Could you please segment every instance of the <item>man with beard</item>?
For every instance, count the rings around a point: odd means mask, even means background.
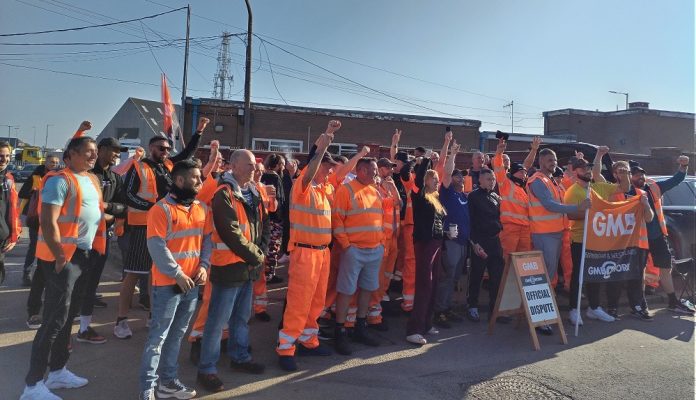
[[[571,252],[573,264],[573,273],[571,278],[570,295],[569,301],[570,305],[569,317],[573,325],[577,322],[582,326],[582,320],[577,297],[580,289],[579,282],[583,242],[585,217],[584,209],[568,215],[571,222]],[[576,178],[575,183],[568,188],[564,197],[564,202],[569,205],[578,205],[587,200],[589,188],[594,176],[600,176],[601,159],[609,150],[606,146],[602,146],[598,148],[594,163],[590,163],[583,159],[575,157],[572,161],[572,168]],[[600,307],[600,283],[589,283],[585,283],[586,294],[589,302],[589,307],[586,313],[586,317],[606,322],[613,322],[616,318],[610,315]],[[619,184],[603,182],[592,183],[591,189],[604,199],[610,201],[614,195],[627,192],[629,188],[627,169],[622,169],[618,173],[626,176],[619,180]]]
[[[196,395],[196,391],[180,382],[177,375],[180,344],[195,309],[198,297],[198,286],[206,283],[212,246],[211,237],[212,225],[207,221],[208,207],[195,199],[202,186],[201,172],[196,161],[188,159],[176,163],[171,174],[173,182],[170,193],[152,207],[148,213],[147,222],[147,247],[153,260],[152,275],[152,320],[140,367],[140,400],[155,400],[154,388],[157,384],[157,397],[162,398],[191,399]]]
[[[135,286],[140,277],[149,274],[152,265],[152,261],[147,250],[146,235],[147,211],[168,193],[173,183],[170,172],[176,162],[186,159],[191,157],[197,148],[203,131],[209,122],[207,118],[201,117],[195,132],[184,150],[171,158],[172,144],[165,136],[155,136],[149,140],[149,156],[141,161],[133,163],[125,178],[126,200],[128,207],[127,221],[129,233],[129,244],[128,251],[124,258],[124,268],[125,276],[122,283],[119,300],[117,317],[113,335],[120,339],[127,339],[132,336],[132,332],[127,322],[127,316]],[[149,310],[150,306],[148,301],[140,304],[144,309]]]
[[[85,136],[70,140],[65,151],[66,169],[45,176],[41,197],[40,228],[36,254],[41,267],[46,273],[46,287],[43,323],[37,332],[33,342],[29,370],[25,379],[26,386],[20,399],[46,399],[55,400],[60,398],[50,393],[51,389],[82,387],[88,383],[87,379],[77,376],[65,368],[69,355],[68,347],[73,318],[79,310],[89,264],[89,253],[93,248],[103,255],[105,248],[105,227],[102,209],[100,184],[95,176],[88,171],[94,168],[97,157],[97,147],[94,139]],[[51,371],[44,383],[43,379],[47,366]]]
[[[667,239],[668,233],[663,212],[661,198],[663,194],[680,184],[685,178],[688,170],[689,158],[682,155],[677,160],[679,167],[677,172],[669,179],[657,182],[646,177],[646,172],[637,162],[631,162],[631,188],[628,195],[634,195],[639,189],[648,193],[648,201],[657,218],[647,223],[649,249],[654,265],[660,269],[660,282],[668,297],[668,311],[678,314],[694,315],[694,310],[680,301],[675,295],[673,282],[671,274],[672,268],[672,253]]]
[[[105,217],[107,228],[112,226],[116,217],[125,217],[126,209],[123,183],[121,177],[110,170],[119,158],[122,151],[128,150],[121,146],[118,140],[114,138],[103,138],[98,145],[98,154],[95,166],[91,171],[99,180],[101,184]],[[95,331],[90,325],[93,309],[97,303],[96,294],[97,289],[109,252],[109,240],[107,240],[104,254],[100,255],[93,249],[90,255],[92,266],[88,274],[85,294],[81,311],[80,326],[77,336],[77,341],[86,343],[99,344],[105,343],[106,339]],[[107,229],[107,239],[113,235],[112,231]],[[100,301],[103,308],[107,305]]]

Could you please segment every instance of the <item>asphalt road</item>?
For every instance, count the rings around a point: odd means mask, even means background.
[[[413,347],[404,340],[406,318],[398,314],[389,318],[390,331],[378,334],[384,344],[377,348],[357,346],[351,358],[336,355],[322,358],[299,358],[300,370],[288,375],[277,367],[274,348],[284,292],[282,286],[271,288],[270,323],[252,321],[250,329],[254,358],[267,365],[266,374],[256,376],[234,373],[227,369],[228,359],[223,356],[220,362],[220,376],[228,390],[214,395],[202,394],[205,399],[241,398],[246,399],[378,399],[382,400],[427,399],[635,399],[649,398],[668,399],[694,399],[694,319],[675,316],[662,309],[661,296],[649,299],[656,321],[649,323],[636,320],[627,315],[615,323],[586,322],[578,338],[569,333],[567,345],[562,345],[557,337],[540,337],[541,351],[533,351],[527,330],[516,328],[514,324],[498,326],[492,336],[487,336],[485,323],[464,322],[429,338],[430,343],[420,348]],[[100,288],[109,307],[95,310],[93,326],[109,339],[105,345],[93,345],[74,342],[74,350],[68,365],[71,370],[91,381],[86,387],[72,390],[57,390],[57,394],[66,399],[136,399],[138,391],[138,369],[147,331],[145,327],[146,312],[134,307],[130,315],[134,336],[131,340],[119,340],[112,336],[120,274],[118,251],[114,251],[114,256],[105,271]],[[21,287],[21,267],[26,249],[24,240],[7,258],[8,278],[0,290],[0,399],[17,399],[23,388],[34,331],[27,329],[25,305],[29,289]],[[188,360],[189,345],[184,343],[180,357],[180,379],[186,383],[195,384],[196,369]],[[456,301],[461,305],[463,293],[456,293]],[[560,297],[558,305],[566,305],[567,299]],[[566,332],[572,331],[566,322]]]

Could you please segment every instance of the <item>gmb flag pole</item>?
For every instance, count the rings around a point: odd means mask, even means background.
[[[639,194],[624,201],[610,202],[603,199],[595,192],[588,188],[588,197],[593,205],[585,213],[582,253],[581,260],[578,299],[578,309],[580,309],[580,299],[584,281],[595,283],[640,279],[644,265],[641,249],[647,248],[647,234]],[[575,335],[578,335],[579,320],[575,323]]]
[[[578,336],[580,316],[581,314],[581,297],[583,285],[584,277],[584,272],[585,258],[586,246],[588,230],[588,224],[590,208],[585,210],[584,223],[583,236],[581,258],[580,266],[579,285],[578,293],[577,297],[577,301],[578,319],[577,317],[574,329],[574,334],[576,337]],[[587,199],[590,199],[592,190],[591,188],[591,184],[588,183],[587,194]]]

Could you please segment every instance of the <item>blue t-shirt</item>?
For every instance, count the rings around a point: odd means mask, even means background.
[[[94,185],[92,179],[88,176],[75,174],[79,184],[82,199],[80,215],[78,222],[78,231],[77,248],[84,250],[91,250],[93,241],[102,215],[100,207],[100,201],[99,194]],[[41,193],[42,203],[63,206],[68,190],[68,186],[67,182],[63,176],[52,177],[47,180]]]
[[[468,242],[470,233],[470,224],[467,194],[455,191],[452,184],[447,188],[441,185],[439,193],[441,203],[446,210],[447,214],[443,222],[443,229],[445,233],[448,231],[450,224],[456,224],[458,227],[458,237],[454,240],[460,244],[465,244]]]

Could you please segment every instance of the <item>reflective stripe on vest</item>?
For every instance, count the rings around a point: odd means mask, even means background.
[[[501,212],[501,222],[503,223],[529,226],[528,197],[522,188],[515,184],[506,177],[505,179],[508,179],[507,185],[500,186],[501,202],[500,208]],[[524,197],[527,198],[527,201],[521,200],[514,196],[518,191],[524,193]]]
[[[211,258],[211,265],[216,266],[224,266],[241,262],[245,261],[232,251],[223,241],[214,226],[212,237],[213,248]],[[233,208],[236,212],[240,230],[247,241],[251,241],[251,234],[250,227],[245,207],[241,202],[234,194],[229,184],[223,183],[216,190],[215,195],[222,190],[227,191],[229,197]],[[263,202],[261,201],[258,206],[259,208],[258,212],[260,217],[264,214],[264,209]]]
[[[549,233],[560,232],[564,230],[564,214],[560,213],[551,212],[546,209],[535,195],[531,188],[534,181],[541,180],[544,184],[554,200],[559,203],[563,203],[560,190],[552,181],[552,180],[538,171],[528,180],[527,191],[529,199],[529,208],[528,208],[530,224],[530,229],[531,233]]]
[[[655,213],[659,223],[661,231],[664,236],[668,236],[668,231],[662,207],[661,197],[662,197],[661,191],[659,187],[655,181],[649,178],[646,182],[650,190],[651,196],[652,196],[655,209]]]

